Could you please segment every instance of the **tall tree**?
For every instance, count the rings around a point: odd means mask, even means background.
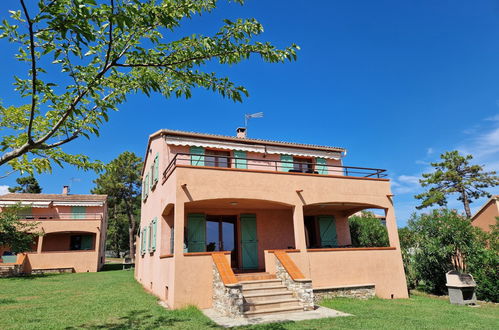
[[[25,177],[20,177],[16,179],[16,184],[17,182],[18,186],[10,187],[8,188],[9,192],[14,193],[41,193],[42,189],[34,176],[30,175]]]
[[[141,177],[142,159],[131,152],[124,152],[106,166],[105,170],[94,182],[97,186],[90,192],[98,194],[107,194],[110,213],[110,221],[113,236],[111,237],[115,242],[113,243],[115,247],[121,248],[120,238],[115,236],[120,234],[120,226],[123,214],[128,220],[128,230],[127,237],[129,253],[130,257],[134,257],[135,253],[134,243],[134,239],[137,229],[137,224],[139,217],[141,199]]]
[[[474,157],[471,155],[461,156],[457,150],[443,153],[440,157],[443,161],[430,164],[435,168],[434,172],[422,174],[423,179],[420,179],[421,186],[430,188],[426,192],[416,195],[415,198],[422,200],[420,205],[416,207],[420,209],[435,205],[443,206],[447,204],[447,196],[453,194],[458,194],[458,198],[463,204],[465,212],[468,218],[471,218],[470,204],[473,199],[477,199],[481,197],[490,197],[490,193],[484,189],[499,186],[499,179],[495,171],[485,172],[482,166],[478,165],[471,165],[469,161]]]
[[[0,37],[20,45],[15,57],[27,67],[27,75],[18,74],[14,78],[15,91],[28,103],[21,106],[0,107],[0,127],[5,131],[0,140],[0,166],[7,164],[14,170],[33,172],[51,171],[53,163],[60,165],[67,163],[86,169],[101,167],[99,163],[92,162],[87,155],[76,155],[63,152],[62,146],[82,136],[88,138],[99,133],[101,125],[108,120],[109,111],[116,110],[129,94],[139,92],[149,95],[153,92],[161,93],[165,97],[191,97],[193,88],[200,87],[213,91],[234,101],[240,101],[249,94],[244,87],[233,83],[229,78],[202,70],[206,63],[216,61],[221,64],[236,64],[256,54],[265,62],[276,63],[296,59],[297,45],[279,49],[267,42],[254,41],[263,31],[262,25],[254,19],[225,20],[219,31],[210,36],[197,34],[182,37],[178,31],[188,19],[208,13],[216,8],[218,0],[38,0],[36,4],[32,1],[19,0],[19,4],[0,25]],[[232,0],[242,5],[244,0]]]

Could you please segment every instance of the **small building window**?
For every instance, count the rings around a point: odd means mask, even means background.
[[[313,167],[313,160],[312,158],[298,157],[293,157],[293,167],[294,171],[298,172],[307,173],[313,173],[314,168]]]
[[[230,151],[209,150],[205,150],[205,166],[230,168],[230,155],[231,157]]]

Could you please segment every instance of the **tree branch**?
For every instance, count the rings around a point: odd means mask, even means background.
[[[35,50],[34,36],[33,27],[33,23],[29,15],[28,11],[24,2],[24,0],[20,0],[28,25],[30,45],[31,66],[32,74],[32,95],[30,115],[28,127],[27,132],[28,144],[33,144],[32,135],[32,128],[33,124],[36,105],[36,95],[37,91],[36,87],[37,77]]]
[[[109,28],[109,39],[108,46],[106,54],[105,62],[104,67],[105,68],[109,63],[110,56],[113,42],[113,23],[112,19],[114,12],[114,0],[111,0],[111,14],[109,18],[109,23],[110,21]]]

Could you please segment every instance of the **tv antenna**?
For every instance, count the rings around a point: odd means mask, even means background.
[[[245,126],[247,129],[249,121],[252,118],[261,118],[265,115],[264,114],[263,112],[256,112],[258,113],[249,114],[245,114]]]

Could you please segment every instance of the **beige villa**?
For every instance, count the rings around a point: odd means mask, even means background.
[[[160,130],[149,137],[145,159],[140,234],[137,238],[135,278],[149,291],[174,308],[195,305],[201,308],[213,308],[224,314],[232,316],[246,316],[312,309],[316,298],[339,295],[376,296],[389,299],[408,297],[390,185],[383,169],[343,166],[346,150],[342,148],[246,138],[245,128],[239,128],[235,137],[167,130]],[[378,209],[384,212],[390,247],[356,248],[352,246],[347,217],[364,209]]]
[[[0,266],[5,273],[14,271],[28,273],[63,272],[96,272],[102,267],[105,261],[105,245],[107,226],[107,195],[77,195],[69,194],[67,185],[61,194],[45,194],[11,193],[0,196],[0,208],[16,205],[22,206],[21,221],[37,222],[36,231],[41,234],[33,243],[32,250],[16,256],[10,255],[8,247],[0,247],[0,257],[3,256]]]

